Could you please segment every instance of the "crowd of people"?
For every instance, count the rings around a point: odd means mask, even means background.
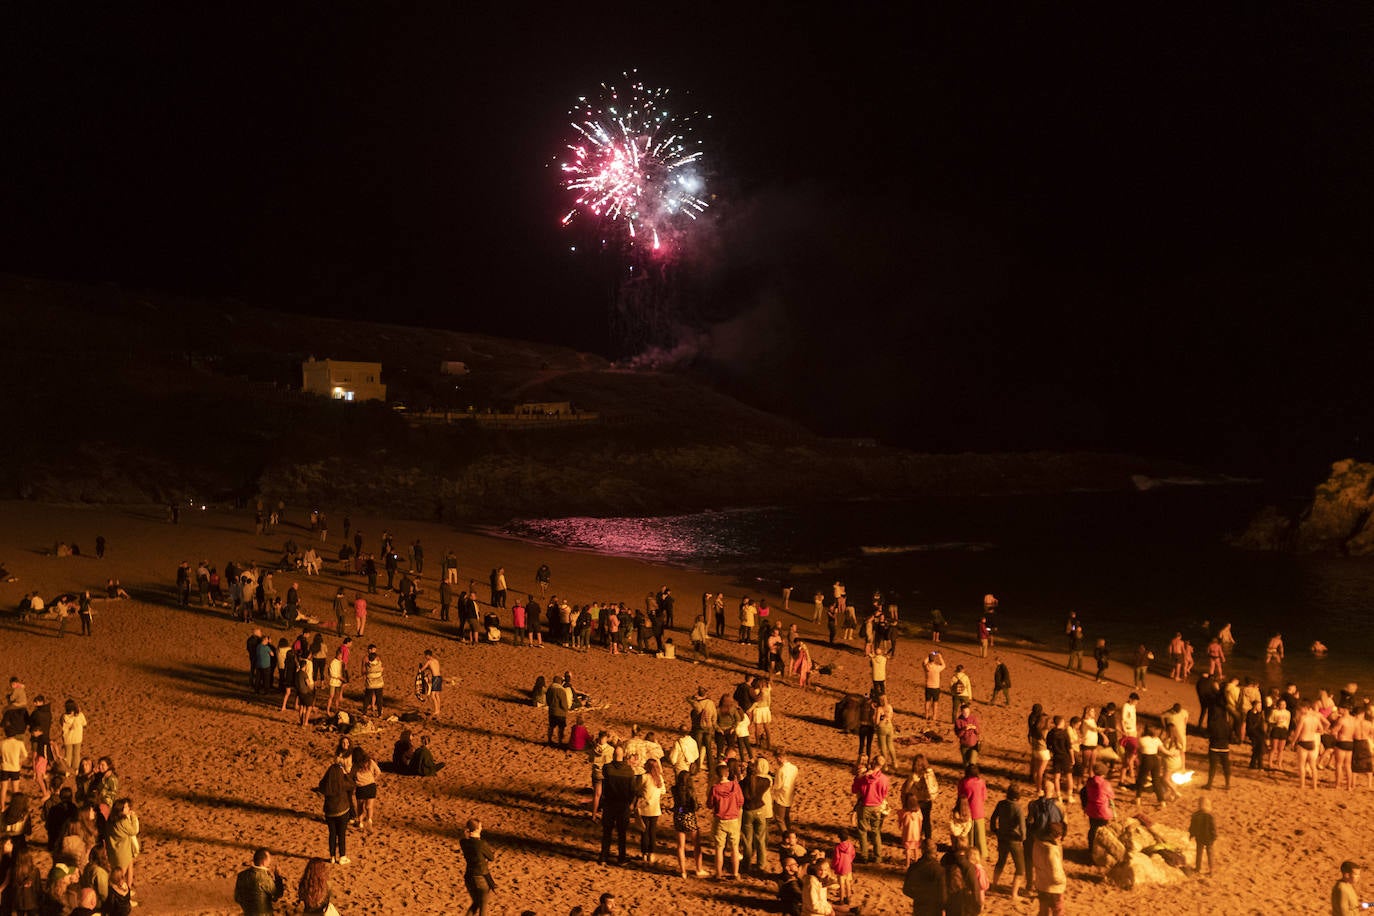
[[[87,718],[75,699],[66,699],[57,715],[46,695],[36,694],[30,699],[26,685],[17,675],[10,678],[3,715],[3,738],[0,742],[0,821],[4,822],[0,848],[0,912],[24,915],[44,913],[127,916],[138,903],[135,894],[135,864],[140,852],[140,820],[133,801],[126,793],[112,757],[87,755]],[[52,864],[45,872],[37,852],[44,848]]]
[[[1158,676],[1152,647],[1136,646],[1129,692],[1108,679],[1112,657],[1106,638],[1086,639],[1084,622],[1072,615],[1065,628],[1069,670],[1080,671],[1089,645],[1101,696],[1081,708],[1049,710],[1034,702],[1026,715],[1025,776],[993,786],[981,768],[989,749],[978,708],[1012,704],[1010,671],[998,652],[997,601],[986,595],[967,664],[946,661],[948,623],[938,610],[929,617],[929,650],[903,652],[901,664],[925,686],[919,697],[896,697],[899,640],[916,638],[916,627],[902,628],[896,603],[879,592],[863,608],[850,604],[843,583],[815,593],[812,622],[826,626],[828,646],[850,646],[863,660],[852,729],[859,739],[845,788],[852,801],[848,822],[796,824],[792,810],[808,784],[786,746],[787,688],[815,689],[808,641],[766,600],[739,599],[736,632],[727,633],[724,594],[706,592],[693,619],[676,619],[676,598],[666,585],[635,606],[607,600],[578,604],[552,593],[552,573],[541,564],[530,591],[512,591],[503,567],[493,568],[482,596],[474,579],[461,591],[455,552],[442,556],[437,589],[423,589],[424,547],[418,538],[407,545],[407,564],[386,532],[380,548],[396,615],[437,617],[435,632],[466,643],[675,658],[677,633],[685,633],[696,660],[743,668],[738,682],[699,688],[686,698],[682,727],[667,734],[636,725],[587,728],[590,699],[575,689],[571,670],[536,685],[530,699],[548,711],[547,745],[586,755],[599,861],[727,882],[752,881],[774,887],[783,913],[828,915],[857,905],[863,883],[896,866],[916,914],[978,913],[990,895],[1037,899],[1041,913],[1063,913],[1071,887],[1064,868],[1066,846],[1106,865],[1119,856],[1105,827],[1122,818],[1179,803],[1190,771],[1187,738],[1192,711],[1178,704],[1146,713],[1140,699]],[[355,654],[379,582],[362,538],[346,516],[337,573],[367,581],[335,590],[331,624],[309,615],[298,580],[278,592],[274,575],[316,574],[327,566],[311,544],[304,552],[290,539],[275,570],[228,562],[223,579],[212,564],[181,562],[175,580],[176,603],[224,609],[253,627],[246,644],[248,691],[275,700],[300,723],[340,734],[318,786],[327,855],[308,859],[294,887],[298,904],[309,914],[337,912],[330,872],[350,865],[349,832],[374,830],[383,774],[433,776],[441,770],[426,735],[403,730],[388,761],[377,762],[349,736],[367,718],[442,716],[445,676],[434,648],[403,670],[407,697],[413,670],[415,704],[387,702],[381,638]],[[85,717],[72,699],[55,723],[42,696],[30,703],[17,678],[10,685],[0,757],[0,801],[6,836],[1,868],[12,894],[29,887],[63,912],[125,912],[132,899],[139,819],[109,759],[83,756]],[[1250,746],[1249,767],[1283,775],[1292,750],[1299,790],[1327,779],[1345,791],[1374,785],[1374,710],[1355,685],[1310,697],[1226,673],[1236,643],[1227,624],[1206,641],[1206,670],[1194,676],[1192,644],[1179,633],[1163,652],[1171,680],[1197,683],[1196,728],[1207,738],[1207,789],[1230,789],[1232,745]],[[260,848],[238,876],[233,896],[246,913],[268,913],[290,890],[269,850]],[[497,854],[475,817],[464,824],[460,844],[472,913],[486,913],[496,887],[491,868]],[[1189,821],[1194,870],[1210,870],[1217,833],[1210,796],[1201,797]],[[45,877],[36,875],[26,845],[41,832],[57,863]],[[959,761],[944,786],[930,755],[941,741],[951,741]],[[898,747],[897,702],[924,721]],[[1333,894],[1333,908],[1360,875],[1349,861]],[[1275,633],[1265,650],[1269,664],[1282,664],[1282,638]],[[292,640],[263,633],[270,622],[299,630]],[[310,529],[326,543],[326,518],[317,512]],[[712,654],[710,640],[731,640],[737,646]],[[264,533],[283,523],[275,513],[259,522]],[[606,894],[595,912],[614,912],[614,898]],[[457,629],[444,627],[456,607]]]

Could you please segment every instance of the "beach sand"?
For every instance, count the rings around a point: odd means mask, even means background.
[[[107,576],[118,576],[134,600],[97,603],[93,638],[82,638],[74,620],[61,640],[53,624],[21,625],[7,617],[0,632],[5,677],[17,675],[59,709],[65,697],[78,698],[89,720],[84,753],[112,756],[142,818],[143,853],[137,864],[141,914],[233,913],[233,878],[259,844],[271,848],[293,889],[308,856],[328,856],[317,785],[336,737],[297,727],[294,713],[248,691],[245,642],[251,628],[220,610],[175,607],[172,582],[179,561],[275,563],[288,534],[304,548],[312,536],[298,525],[255,537],[250,512],[187,511],[173,527],[162,509],[61,507],[0,502],[0,557],[19,580],[0,586],[0,604],[12,609],[25,592],[102,591]],[[675,876],[670,817],[663,817],[658,871],[598,866],[600,826],[589,818],[589,766],[584,756],[544,746],[546,714],[525,701],[536,676],[572,671],[578,688],[609,707],[585,715],[589,730],[608,725],[623,735],[637,722],[668,743],[688,720],[685,698],[701,683],[716,697],[736,684],[754,649],[713,639],[711,663],[500,645],[468,648],[434,618],[400,619],[386,595],[378,595],[356,649],[345,709],[361,708],[357,662],[368,642],[377,642],[387,667],[387,701],[392,712],[416,708],[409,687],[426,647],[438,652],[447,682],[441,718],[418,726],[381,721],[379,734],[356,739],[383,761],[403,726],[428,735],[444,768],[435,778],[382,777],[377,828],[348,835],[352,865],[332,869],[340,913],[458,913],[467,908],[458,843],[463,820],[479,815],[496,851],[494,913],[566,914],[577,903],[590,912],[602,891],[614,891],[624,912],[703,914],[769,911],[775,903],[775,885],[752,879],[727,883]],[[1127,892],[1110,886],[1084,861],[1086,818],[1072,806],[1066,848],[1069,912],[1276,913],[1325,911],[1341,859],[1365,860],[1374,848],[1374,790],[1334,791],[1329,770],[1323,789],[1296,794],[1293,776],[1257,775],[1245,769],[1249,749],[1236,746],[1232,790],[1212,792],[1219,833],[1216,875]],[[676,593],[680,646],[705,590],[726,592],[730,634],[739,595],[748,593],[782,602],[753,584],[626,560],[549,549],[430,524],[354,517],[372,550],[388,528],[400,550],[418,536],[426,546],[425,608],[438,602],[434,577],[449,546],[458,553],[462,588],[473,577],[484,599],[489,569],[504,565],[514,592],[527,592],[542,561],[553,569],[553,592],[580,603],[606,599],[636,605],[665,583]],[[829,848],[848,819],[850,774],[857,741],[829,725],[838,694],[868,687],[861,647],[832,650],[813,638],[813,659],[836,667],[812,693],[781,685],[773,693],[773,740],[789,749],[800,769],[796,818],[805,845]],[[1125,700],[1131,671],[1120,646],[1108,686],[1064,670],[1059,652],[1002,647],[1014,681],[1012,707],[987,708],[993,663],[966,640],[944,645],[948,662],[968,665],[983,722],[985,771],[995,800],[1011,778],[1026,782],[1025,716],[1032,701],[1069,717],[1086,705]],[[922,732],[919,659],[927,643],[911,638],[901,642],[887,681],[897,710],[902,774],[917,750],[934,760],[944,789],[936,803],[937,839],[944,840],[958,751],[954,743],[900,746],[900,736]],[[856,898],[865,913],[906,913],[899,863],[857,869]],[[308,613],[321,618],[333,648],[331,599],[341,580],[353,592],[361,580],[335,575],[332,563],[321,577],[276,575],[278,592],[299,581]],[[1192,688],[1152,675],[1140,711],[1152,715],[1177,700],[1195,708]],[[1184,830],[1200,794],[1198,778],[1158,819]],[[815,636],[805,597],[780,617]],[[993,894],[984,912],[1032,912],[1033,906]],[[78,543],[86,556],[63,558],[44,554],[59,540]],[[1205,771],[1205,741],[1191,737],[1188,767]],[[342,540],[342,513],[333,510],[330,555]],[[110,544],[103,561],[92,557],[97,533]],[[904,609],[904,617],[923,619],[925,609]],[[1171,634],[1141,633],[1160,643]],[[974,581],[971,602],[985,590]]]

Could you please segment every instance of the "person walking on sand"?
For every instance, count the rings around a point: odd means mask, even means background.
[[[316,789],[323,797],[323,812],[328,830],[328,845],[331,862],[347,866],[352,863],[347,854],[347,832],[353,796],[356,786],[352,777],[336,758],[329,766]]]
[[[999,693],[1003,695],[1006,706],[1010,707],[1010,691],[1012,684],[1008,667],[999,657],[995,657],[996,666],[994,670],[992,694],[989,701],[989,705],[995,705],[995,701]]]
[[[467,912],[468,916],[486,916],[489,898],[494,890],[495,883],[490,874],[490,863],[494,861],[495,855],[489,844],[482,838],[482,821],[477,818],[470,818],[466,823],[460,845],[465,863],[464,883],[472,902]]]
[[[1109,652],[1105,638],[1097,639],[1093,654],[1096,665],[1096,683],[1106,683],[1105,673],[1109,666]]]

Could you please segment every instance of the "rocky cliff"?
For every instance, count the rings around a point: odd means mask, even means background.
[[[1288,550],[1305,553],[1337,553],[1354,556],[1374,554],[1374,463],[1346,459],[1333,463],[1329,477],[1316,488],[1312,501],[1295,517],[1290,517],[1275,506],[1268,506],[1258,513],[1245,532],[1231,542],[1236,547],[1258,550]]]

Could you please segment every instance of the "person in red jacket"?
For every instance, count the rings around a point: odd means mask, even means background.
[[[716,853],[716,879],[724,878],[724,857],[726,845],[730,846],[734,866],[731,878],[738,878],[740,874],[740,837],[741,815],[744,803],[744,795],[738,782],[729,780],[729,766],[723,762],[717,765],[718,782],[713,786],[708,794],[708,807],[715,817],[714,838]]]
[[[1082,798],[1085,814],[1089,820],[1087,841],[1090,858],[1098,830],[1109,823],[1114,818],[1113,805],[1114,791],[1110,782],[1106,779],[1107,769],[1105,764],[1098,763],[1093,765],[1093,775],[1086,780],[1082,790]]]

